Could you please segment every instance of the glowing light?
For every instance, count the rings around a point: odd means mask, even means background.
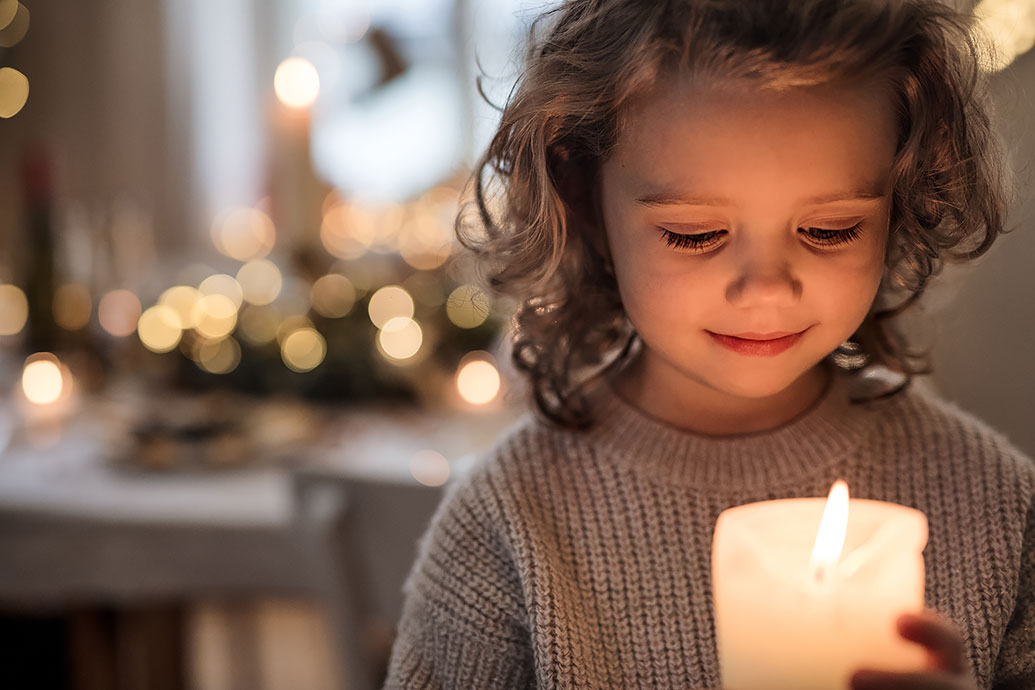
[[[23,107],[27,101],[29,93],[29,83],[27,77],[17,70],[9,67],[2,67],[0,71],[0,118],[10,118],[17,114]]]
[[[319,78],[316,68],[307,60],[298,56],[286,58],[278,67],[274,77],[274,88],[277,98],[284,104],[290,107],[297,108],[308,107],[315,101],[319,93]]]
[[[448,480],[450,473],[450,466],[448,460],[441,454],[433,450],[425,449],[415,453],[410,462],[410,472],[416,481],[427,486],[433,487],[442,486]]]
[[[158,304],[172,308],[177,314],[180,320],[181,329],[193,328],[196,324],[194,318],[194,311],[200,297],[197,289],[188,285],[176,285],[165,290],[159,298]]]
[[[236,278],[242,289],[244,299],[251,304],[263,305],[272,303],[280,293],[283,281],[281,273],[277,266],[270,261],[263,259],[249,261],[239,269]]]
[[[225,255],[242,262],[265,257],[274,248],[276,236],[274,224],[267,214],[256,208],[239,208],[216,218],[212,228],[212,238],[216,249]]]
[[[456,384],[459,395],[466,401],[472,404],[484,404],[493,400],[499,392],[501,385],[500,375],[496,367],[486,359],[474,358],[461,365],[456,376]]]
[[[326,344],[322,335],[313,328],[302,328],[293,331],[285,338],[281,346],[281,355],[286,366],[297,372],[307,372],[318,366],[324,359],[326,352]]]
[[[308,329],[314,329],[314,324],[307,316],[296,314],[285,318],[280,322],[276,330],[276,340],[282,347],[286,338],[292,333],[297,330]]]
[[[373,324],[378,328],[382,328],[392,319],[398,317],[411,318],[414,314],[414,303],[412,298],[406,290],[396,285],[390,285],[379,289],[371,296],[368,305],[368,314]]]
[[[423,341],[423,334],[419,324],[409,317],[399,316],[389,320],[378,333],[378,342],[380,351],[389,358],[393,360],[405,360],[411,358],[419,351]]]
[[[0,0],[0,29],[5,29],[15,17],[18,9],[19,4],[17,0]]]
[[[139,300],[132,292],[122,289],[117,289],[109,292],[102,297],[98,306],[98,319],[103,329],[113,336],[122,337],[128,336],[135,332],[141,313],[141,306]]]
[[[826,574],[837,562],[843,549],[847,528],[850,497],[847,483],[839,478],[831,487],[821,520],[811,558],[811,564],[817,580],[824,580]]]
[[[1018,57],[1027,52],[1035,45],[1035,4],[1029,0],[982,0],[974,8],[973,13],[977,20],[976,31],[984,34],[984,39],[991,45],[984,45],[982,53],[983,68],[992,72],[1004,69]]]
[[[263,345],[273,341],[276,336],[278,326],[280,319],[278,312],[272,306],[246,306],[239,316],[240,325],[239,332],[243,339],[253,345]]]
[[[24,328],[28,315],[28,304],[26,295],[19,287],[9,284],[0,285],[0,335],[13,335],[18,333]]]
[[[229,335],[237,325],[237,307],[231,299],[221,294],[212,294],[202,297],[198,300],[192,315],[195,330],[207,338],[217,340]]]
[[[0,29],[0,48],[11,48],[18,44],[26,34],[28,30],[30,22],[30,17],[29,12],[25,6],[20,3],[13,3],[17,5],[16,14],[7,26]]]
[[[238,366],[241,356],[240,346],[234,338],[226,338],[215,341],[203,341],[197,346],[195,361],[202,370],[215,374],[226,374],[231,372]]]
[[[74,283],[68,283],[58,287],[54,295],[53,312],[56,323],[63,328],[70,331],[80,330],[88,325],[92,310],[92,303],[89,290],[85,285]]]
[[[321,241],[328,252],[334,256],[344,259],[355,259],[364,255],[376,238],[375,220],[368,211],[358,206],[349,204],[333,205],[324,215],[321,224]]]
[[[159,304],[151,307],[143,312],[138,322],[137,329],[138,335],[144,346],[155,352],[161,353],[168,352],[176,348],[182,338],[182,330],[180,317],[174,309],[168,306]]]
[[[450,321],[459,327],[468,329],[477,327],[484,323],[490,312],[490,305],[488,296],[476,286],[468,285],[461,285],[451,292],[446,303],[447,315]]]
[[[56,357],[49,353],[37,353],[28,359],[24,367],[21,380],[22,388],[26,398],[33,403],[42,405],[55,402],[61,396],[64,386],[62,372]]]
[[[356,290],[351,281],[343,275],[333,273],[322,276],[316,280],[311,289],[310,294],[313,309],[323,316],[330,318],[338,318],[346,316],[354,306],[356,299]]]
[[[208,277],[202,281],[198,288],[198,292],[199,296],[203,297],[211,295],[221,295],[226,297],[234,303],[236,309],[242,305],[243,299],[243,291],[240,285],[232,276],[225,274],[216,274]]]
[[[441,266],[449,257],[452,251],[452,225],[444,225],[432,214],[424,210],[418,210],[400,229],[398,240],[399,252],[406,263],[419,270],[432,270]]]

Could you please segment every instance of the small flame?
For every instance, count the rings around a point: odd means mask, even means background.
[[[811,559],[811,567],[815,580],[821,582],[825,580],[828,572],[837,562],[843,550],[847,530],[849,503],[849,492],[847,482],[839,479],[833,485],[830,491],[818,531]]]

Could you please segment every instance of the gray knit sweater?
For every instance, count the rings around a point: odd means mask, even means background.
[[[788,497],[825,496],[836,478],[847,480],[853,497],[891,501],[919,509],[929,517],[929,540],[925,551],[926,603],[951,619],[966,638],[968,657],[980,688],[1035,690],[1035,463],[985,423],[944,400],[911,388],[887,400],[852,405],[852,384],[839,374],[813,408],[774,431],[730,437],[711,437],[676,429],[646,416],[605,387],[597,399],[599,421],[588,433],[559,429],[530,412],[466,474],[450,485],[416,550],[416,560],[403,589],[405,599],[385,688],[480,690],[499,688],[585,689],[650,688],[679,690],[720,687],[710,581],[711,537],[720,511],[738,504]]]

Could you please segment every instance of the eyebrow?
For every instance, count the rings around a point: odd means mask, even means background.
[[[678,205],[697,206],[730,206],[734,205],[732,200],[720,197],[692,197],[670,192],[661,191],[647,194],[638,198],[636,201],[639,205],[652,207]],[[851,200],[872,200],[883,199],[886,195],[882,192],[870,190],[854,190],[856,191],[840,192],[804,199],[802,203],[814,205]]]

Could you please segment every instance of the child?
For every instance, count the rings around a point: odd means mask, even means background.
[[[857,673],[852,688],[1035,689],[1035,463],[979,419],[909,385],[912,375],[930,371],[892,319],[914,302],[945,260],[970,260],[984,253],[1002,229],[1009,189],[1000,145],[992,132],[968,18],[933,0],[568,0],[533,27],[533,48],[474,183],[481,223],[457,227],[495,290],[521,298],[514,319],[513,361],[528,378],[536,407],[445,495],[423,538],[404,590],[405,602],[384,688],[720,688],[710,580],[711,539],[718,514],[730,507],[760,500],[825,495],[836,478],[845,478],[854,497],[890,501],[920,509],[928,518],[925,615],[901,617],[898,634],[929,649],[930,669],[918,674]],[[879,371],[903,375],[900,383],[873,375]]]

